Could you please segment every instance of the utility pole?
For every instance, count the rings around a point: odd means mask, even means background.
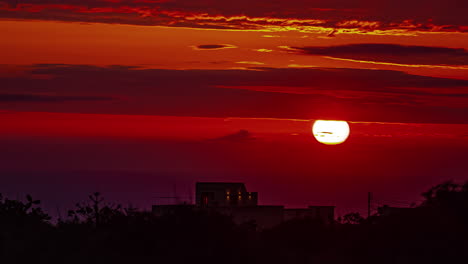
[[[372,196],[372,192],[368,192],[368,219],[371,215],[371,206]]]

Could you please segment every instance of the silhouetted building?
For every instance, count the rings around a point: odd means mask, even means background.
[[[202,207],[230,207],[253,206],[257,206],[258,200],[258,192],[247,192],[244,183],[228,183],[206,182],[197,182],[196,185],[196,205]]]
[[[315,219],[319,220],[324,223],[332,223],[334,220],[334,211],[335,207],[333,206],[309,206],[308,208],[292,209],[284,209],[284,221],[286,221],[299,218],[306,218]]]
[[[334,206],[309,206],[308,208],[294,209],[285,209],[284,206],[264,205],[258,205],[258,192],[248,192],[244,183],[214,182],[198,182],[196,185],[196,200],[195,205],[181,204],[183,205],[155,205],[152,209],[155,214],[159,215],[176,213],[179,209],[206,210],[214,210],[220,213],[231,216],[233,220],[236,224],[241,224],[249,222],[255,222],[257,228],[261,229],[274,227],[282,222],[298,218],[307,218],[320,220],[324,223],[332,223],[334,220]]]
[[[280,224],[284,221],[284,206],[260,205],[262,206],[254,206],[232,207],[219,207],[214,210],[221,213],[232,217],[233,221],[237,224],[251,223],[255,223],[256,227],[260,229],[270,228]]]

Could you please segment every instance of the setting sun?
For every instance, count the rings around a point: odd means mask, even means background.
[[[333,145],[340,144],[346,141],[350,133],[350,129],[348,123],[345,121],[320,120],[316,120],[313,125],[312,131],[314,136],[318,142],[329,145]]]

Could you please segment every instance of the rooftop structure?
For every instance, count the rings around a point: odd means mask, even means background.
[[[253,206],[257,206],[258,200],[258,192],[247,192],[246,188],[244,183],[229,183],[223,182],[219,183],[215,182],[197,182],[196,185],[196,205],[202,207],[232,207]]]

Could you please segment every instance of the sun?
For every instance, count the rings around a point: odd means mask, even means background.
[[[316,120],[313,125],[312,130],[314,136],[318,142],[328,145],[336,145],[345,142],[348,137],[350,133],[350,127],[346,121],[326,120]]]

